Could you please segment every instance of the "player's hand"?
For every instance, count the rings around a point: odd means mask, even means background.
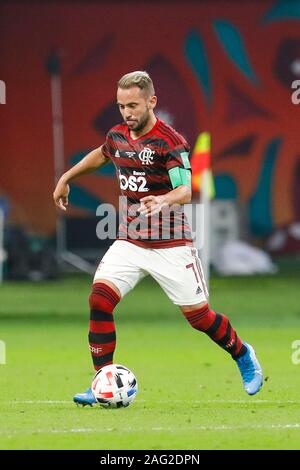
[[[68,197],[70,189],[68,184],[61,180],[59,180],[53,194],[53,198],[56,205],[58,207],[62,210],[66,211],[66,207],[68,204]]]
[[[160,212],[163,208],[168,206],[168,204],[165,195],[162,195],[158,196],[147,196],[143,198],[139,199],[141,204],[138,210],[139,210],[140,214],[141,214],[147,217],[154,215]]]

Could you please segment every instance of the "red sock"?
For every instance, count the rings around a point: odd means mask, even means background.
[[[241,339],[237,335],[236,331],[232,327],[228,319],[225,315],[217,313],[210,309],[208,303],[204,307],[188,312],[184,314],[187,319],[193,328],[204,332],[215,342],[221,347],[231,354],[234,359],[242,356],[246,352],[246,348],[243,344]]]
[[[116,344],[116,335],[113,314],[114,307],[116,306],[120,299],[120,297],[107,285],[103,283],[94,283],[89,299],[89,302],[91,311],[90,318],[89,345],[95,370],[98,370],[104,366],[112,363]]]

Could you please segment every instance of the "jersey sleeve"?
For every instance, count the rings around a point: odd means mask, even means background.
[[[177,145],[173,148],[169,148],[166,154],[166,169],[167,169],[172,187],[174,189],[179,186],[185,185],[191,188],[191,168],[189,156],[190,152],[190,148],[186,142]]]
[[[187,143],[183,144],[180,144],[173,148],[168,150],[166,153],[166,168],[169,172],[172,168],[179,167],[185,169],[191,169],[190,160],[190,149]]]
[[[113,140],[112,133],[113,132],[109,131],[106,136],[106,138],[105,142],[102,146],[101,149],[102,153],[106,158],[110,158],[111,159],[114,154],[115,149]]]

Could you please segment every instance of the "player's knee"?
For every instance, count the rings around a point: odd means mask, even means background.
[[[192,327],[198,330],[205,326],[207,321],[207,317],[209,316],[210,309],[208,303],[204,302],[200,304],[198,304],[193,308],[184,310],[182,309],[184,315],[186,319]]]
[[[204,301],[197,304],[191,305],[182,306],[180,307],[183,314],[190,313],[188,312],[193,312],[202,308],[209,305],[208,304],[206,301]]]
[[[120,300],[120,298],[118,295],[111,287],[104,283],[95,283],[92,288],[92,290],[89,296],[89,301],[90,309],[93,310],[108,312],[112,312],[114,308]]]

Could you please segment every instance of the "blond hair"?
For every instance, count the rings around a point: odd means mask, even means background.
[[[155,92],[152,80],[149,75],[146,71],[135,71],[125,74],[118,82],[118,87],[122,89],[127,89],[136,86],[146,93],[148,97],[155,95]]]

